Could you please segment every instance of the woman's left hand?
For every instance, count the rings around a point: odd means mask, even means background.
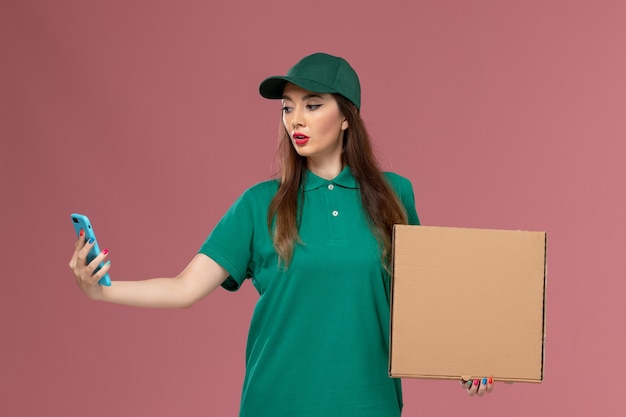
[[[494,381],[492,377],[488,378],[476,379],[471,379],[468,381],[462,380],[460,381],[463,388],[470,396],[476,395],[480,397],[487,393],[493,392]]]

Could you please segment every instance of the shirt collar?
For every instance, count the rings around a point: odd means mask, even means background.
[[[328,180],[320,177],[308,170],[305,171],[303,186],[304,191],[310,191],[328,184],[332,184],[347,188],[352,188],[354,189],[359,188],[357,183],[349,167],[347,165],[334,179]]]

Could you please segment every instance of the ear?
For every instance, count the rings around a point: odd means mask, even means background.
[[[347,119],[344,119],[341,126],[341,130],[344,131],[349,127],[349,125]]]

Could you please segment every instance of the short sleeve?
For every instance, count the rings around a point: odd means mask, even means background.
[[[408,223],[410,225],[419,225],[420,221],[415,206],[415,202],[414,191],[410,180],[394,173],[389,172],[385,172],[385,176],[393,188],[406,211]]]
[[[225,289],[233,291],[238,289],[243,283],[247,275],[248,266],[252,257],[252,238],[254,231],[254,218],[251,205],[252,197],[249,190],[241,195],[229,209],[215,227],[201,247],[199,252],[211,258],[228,271],[230,275],[222,285]]]

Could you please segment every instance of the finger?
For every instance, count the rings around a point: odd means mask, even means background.
[[[87,266],[87,267],[91,272],[89,273],[93,276],[97,275],[96,272],[100,272],[101,268],[98,270],[99,267],[102,267],[103,263],[108,255],[109,252],[108,249],[105,249],[99,253]]]
[[[471,385],[471,380],[464,380],[462,377],[460,381],[461,387],[465,390],[467,390]]]
[[[488,382],[487,378],[483,378],[479,383],[477,393],[478,396],[481,397],[486,393],[486,390]]]
[[[75,245],[78,250],[80,251],[85,245],[87,239],[86,238],[86,234],[84,230],[82,228],[79,232],[79,235]]]
[[[93,259],[91,259],[90,254],[95,244],[95,239],[92,237],[85,242],[83,247],[78,252],[76,262],[73,271],[75,276],[78,281],[84,281],[89,282],[93,276],[103,259],[103,256],[97,256]],[[86,239],[86,236],[81,239]],[[90,263],[87,263],[89,259]],[[107,251],[104,255],[106,256]]]
[[[464,388],[467,394],[468,393],[470,396],[474,394],[470,393],[471,390],[473,385],[473,380],[471,379],[467,380],[469,381],[464,381],[465,383]]]
[[[471,381],[471,385],[468,389],[467,391],[470,396],[472,396],[476,394],[479,386],[479,380],[477,379],[475,379]]]
[[[84,242],[86,237],[85,232],[83,229],[80,229],[78,239],[77,241],[80,242]]]
[[[97,283],[97,282],[105,276],[109,271],[111,263],[110,260],[107,260],[98,271],[99,272],[95,273],[92,277],[92,280]]]
[[[80,275],[88,274],[88,276],[92,276],[97,265],[92,265],[91,262],[87,263],[90,257],[90,253],[95,243],[95,239],[91,238],[86,241],[82,248],[79,250],[77,258],[77,270],[76,272]],[[95,259],[91,259],[92,261]]]
[[[77,259],[81,265],[86,265],[86,260],[89,253],[91,249],[94,245],[95,244],[95,240],[93,237],[83,243],[85,244],[79,249]],[[84,240],[85,238],[86,237],[81,238]],[[80,247],[80,242],[79,245]]]
[[[487,385],[486,389],[487,393],[493,392],[492,391],[494,387],[494,381],[493,377],[490,376],[487,380]]]
[[[78,254],[84,244],[84,230],[81,229],[79,233],[79,237],[75,243],[75,249],[70,260],[69,265],[70,269],[74,270],[74,269],[77,263],[78,255]]]

